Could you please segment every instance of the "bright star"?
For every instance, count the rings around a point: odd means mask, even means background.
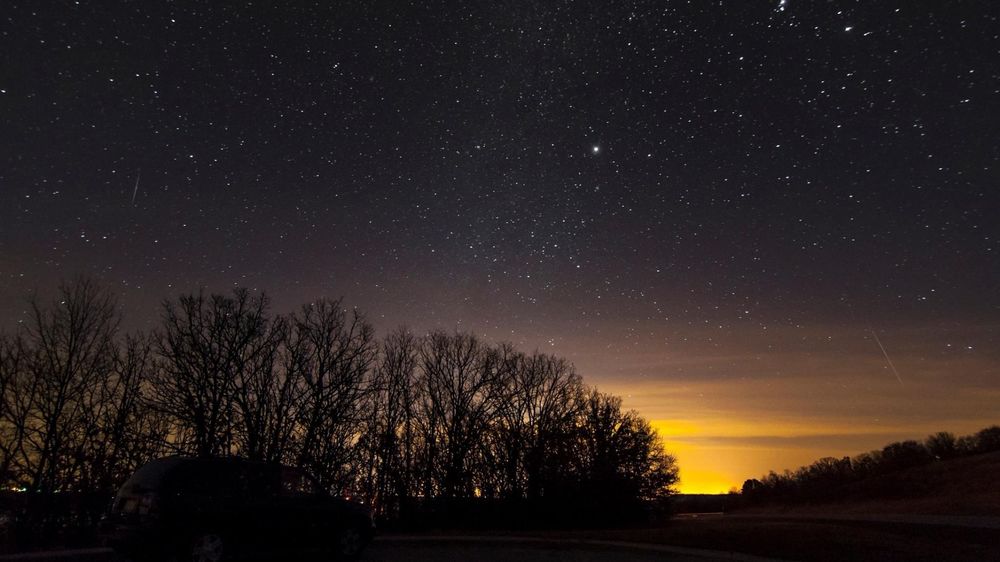
[[[592,147],[592,152],[596,154],[597,153],[600,151],[600,147],[595,145],[595,146]]]

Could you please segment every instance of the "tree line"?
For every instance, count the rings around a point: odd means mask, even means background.
[[[874,497],[897,496],[903,497],[922,491],[911,489],[915,483],[901,484],[895,483],[890,476],[906,469],[961,457],[1000,451],[1000,426],[990,426],[970,435],[958,437],[949,432],[939,432],[929,436],[923,441],[909,440],[891,443],[881,449],[843,458],[825,457],[799,469],[778,474],[773,471],[759,479],[746,479],[741,490],[741,501],[746,504],[789,503],[843,498],[846,493]]]
[[[114,296],[89,279],[63,284],[54,303],[30,298],[30,315],[15,332],[0,336],[0,486],[36,499],[71,493],[107,499],[140,464],[163,455],[229,455],[302,467],[330,491],[365,499],[384,518],[399,518],[436,506],[448,509],[471,502],[579,503],[586,496],[595,507],[602,502],[631,506],[667,498],[677,480],[677,467],[646,420],[622,406],[621,399],[586,385],[567,360],[538,352],[525,353],[506,343],[489,343],[471,334],[434,331],[420,336],[402,327],[380,338],[363,314],[337,300],[318,300],[286,315],[271,314],[268,297],[239,288],[228,294],[188,294],[164,302],[158,327],[148,333],[124,332]]]

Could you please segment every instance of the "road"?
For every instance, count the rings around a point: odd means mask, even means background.
[[[543,562],[574,561],[595,562],[623,560],[689,562],[723,561],[764,562],[770,559],[727,551],[752,552],[793,560],[828,562],[857,559],[864,555],[866,560],[918,560],[924,562],[939,562],[943,560],[1000,561],[995,548],[995,534],[1000,522],[996,517],[968,517],[811,514],[807,516],[689,514],[678,518],[678,523],[652,534],[644,530],[621,530],[603,533],[569,533],[549,537],[380,535],[361,558],[361,562],[424,561]],[[0,562],[50,562],[72,560],[82,562],[122,562],[105,549],[80,550],[0,556]],[[714,551],[652,543],[715,547]],[[282,557],[282,560],[309,560],[299,557]]]
[[[555,540],[513,537],[415,537],[380,537],[365,550],[358,562],[465,562],[469,561],[486,562],[617,562],[624,561],[649,562],[781,562],[765,558],[722,552],[612,541]],[[0,556],[0,562],[62,562],[66,561],[109,562],[122,562],[107,549],[83,549]],[[298,556],[282,560],[300,560]],[[302,558],[303,562],[311,558]]]
[[[773,514],[735,515],[702,513],[679,516],[677,524],[652,532],[643,529],[580,533],[564,533],[546,537],[387,535],[379,536],[361,558],[366,562],[396,561],[463,561],[468,560],[525,562],[575,560],[593,562],[622,560],[692,562],[720,560],[750,562],[773,560],[729,551],[750,552],[792,560],[816,562],[838,562],[855,559],[936,562],[943,560],[1000,561],[994,535],[1000,527],[1000,518],[911,515],[861,515],[815,514],[794,516]],[[82,562],[120,562],[106,549],[82,549],[0,556],[0,562],[40,562],[72,560]],[[712,546],[714,551],[668,545]],[[300,557],[282,557],[283,560],[296,560]]]
[[[763,562],[777,562],[770,559],[733,553],[647,544],[630,543],[617,541],[581,540],[558,540],[511,537],[381,537],[369,547],[361,559],[365,562],[384,562],[404,560],[410,562],[463,562],[472,560],[484,562],[560,562],[564,561],[601,562],[635,561],[640,562],[714,562],[718,561]]]

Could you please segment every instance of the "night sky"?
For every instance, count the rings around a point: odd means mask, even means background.
[[[851,454],[940,430],[967,433],[1000,421],[1000,9],[996,2],[719,1],[581,2],[92,2],[7,2],[0,22],[0,329],[13,330],[24,318],[29,291],[50,295],[60,279],[89,275],[119,293],[128,328],[154,328],[162,299],[186,292],[243,286],[268,292],[280,314],[319,297],[340,297],[365,311],[382,333],[404,322],[415,330],[458,329],[567,357],[584,377],[654,421],[681,462],[684,491],[721,491],[772,469],[794,468],[821,456]]]

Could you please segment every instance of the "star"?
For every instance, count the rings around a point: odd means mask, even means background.
[[[592,148],[592,152],[595,154],[596,154],[600,152],[600,147],[596,145],[595,144]]]

